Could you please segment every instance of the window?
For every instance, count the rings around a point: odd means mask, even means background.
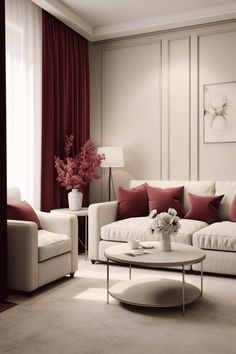
[[[30,204],[39,209],[40,205],[41,155],[41,104],[42,100],[41,96],[42,58],[42,30],[41,25],[42,13],[39,7],[28,0],[11,0],[6,2],[6,75],[7,97],[7,181],[8,187],[15,186],[19,186],[22,193],[22,198],[27,200]]]

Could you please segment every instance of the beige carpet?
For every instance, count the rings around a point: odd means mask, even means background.
[[[11,295],[8,300],[20,304],[0,314],[0,354],[32,354],[36,353],[55,354],[93,354],[173,354],[199,354],[203,353],[226,354],[236,354],[236,279],[212,276],[204,276],[204,297],[199,299],[196,303],[187,306],[185,318],[181,316],[181,309],[165,309],[159,310],[134,308],[120,305],[116,300],[111,299],[110,305],[106,305],[106,266],[102,264],[93,265],[80,256],[79,263],[79,269],[74,279],[65,278],[36,293],[33,297],[29,298],[21,296]],[[182,275],[177,272],[133,269],[133,278],[143,278],[163,276],[169,278],[179,279]],[[128,271],[126,267],[112,266],[111,271],[112,283],[122,280],[127,279]],[[200,277],[195,275],[187,275],[187,281],[196,285],[200,284]]]

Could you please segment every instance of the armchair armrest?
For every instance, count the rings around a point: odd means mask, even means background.
[[[118,205],[118,201],[107,202],[101,203],[91,204],[88,209],[88,233],[89,255],[90,260],[97,260],[99,253],[98,254],[101,229],[102,226],[113,222],[116,220]]]
[[[74,215],[70,214],[56,214],[38,211],[36,211],[36,213],[40,221],[42,228],[48,231],[58,233],[64,234],[68,235],[73,236],[73,234],[78,233],[78,228],[77,217]]]
[[[7,236],[8,258],[8,284],[9,288],[17,290],[26,291],[31,291],[38,287],[38,227],[34,222],[7,220]]]
[[[36,213],[39,218],[42,228],[48,231],[67,235],[71,237],[72,241],[72,273],[78,269],[78,220],[76,216],[71,214],[56,214],[38,211]]]

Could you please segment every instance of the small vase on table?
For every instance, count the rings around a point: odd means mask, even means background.
[[[162,233],[161,236],[160,249],[163,251],[171,251],[171,234]]]
[[[75,211],[77,211],[81,209],[82,208],[83,194],[77,189],[72,189],[71,192],[68,193],[68,201],[69,209]]]

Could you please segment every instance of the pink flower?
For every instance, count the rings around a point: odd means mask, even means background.
[[[65,155],[64,160],[57,156],[54,156],[55,163],[55,167],[58,175],[57,180],[61,186],[66,188],[67,190],[74,189],[72,188],[78,189],[82,192],[85,186],[89,183],[94,179],[98,179],[101,177],[97,175],[96,176],[95,171],[96,167],[100,166],[102,162],[105,158],[105,154],[96,154],[95,150],[96,150],[95,146],[90,139],[82,146],[80,151],[78,155],[71,157],[70,154],[73,148],[74,136],[70,135],[71,136],[66,136],[65,143]]]

